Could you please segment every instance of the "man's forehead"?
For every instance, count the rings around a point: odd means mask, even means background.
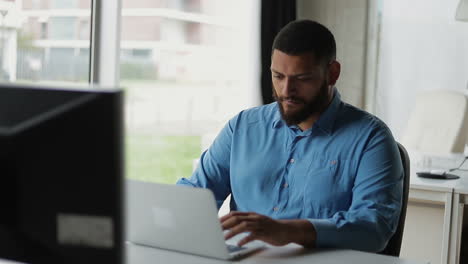
[[[271,65],[272,70],[279,71],[283,68],[297,67],[300,68],[307,68],[313,70],[319,70],[321,65],[316,59],[315,53],[309,52],[304,53],[291,55],[276,49],[272,52]]]

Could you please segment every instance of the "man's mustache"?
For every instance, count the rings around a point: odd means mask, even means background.
[[[292,101],[297,103],[301,103],[305,104],[307,102],[302,99],[297,97],[292,96],[290,97],[278,97],[278,101],[282,102],[288,100],[288,101]]]

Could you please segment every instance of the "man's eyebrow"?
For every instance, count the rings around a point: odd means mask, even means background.
[[[315,72],[303,72],[305,73],[294,74],[296,75],[292,75],[289,77],[301,77],[313,75],[318,74]],[[277,74],[286,75],[282,73],[275,70],[271,68],[270,69],[273,73]]]
[[[269,69],[274,73],[279,74],[283,74],[277,71],[272,68]]]
[[[313,75],[317,74],[317,72],[304,72],[306,73],[295,74],[297,75],[292,75],[292,77],[301,77]]]

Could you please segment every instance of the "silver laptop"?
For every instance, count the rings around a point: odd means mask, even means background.
[[[127,180],[127,240],[131,243],[148,246],[222,259],[234,259],[257,250],[266,244],[258,241],[252,242],[242,247],[238,247],[236,242],[241,239],[242,233],[226,242],[217,213],[216,203],[211,190],[182,186],[150,183],[131,180]]]

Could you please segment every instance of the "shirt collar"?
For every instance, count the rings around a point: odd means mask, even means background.
[[[273,119],[272,127],[274,128],[278,128],[282,126],[284,121],[282,119],[279,108],[278,103],[277,101],[276,104],[276,110],[274,114]]]
[[[341,100],[341,96],[335,86],[334,89],[334,95],[332,100],[330,104],[325,111],[321,114],[319,118],[314,125],[318,127],[330,135],[333,131],[333,127],[336,119],[338,115],[339,108],[342,101]]]
[[[321,114],[319,118],[314,125],[318,127],[324,131],[328,134],[332,133],[333,126],[335,121],[338,114],[339,107],[341,103],[341,96],[335,86],[334,89],[334,95],[332,101],[325,111]],[[286,125],[282,119],[281,115],[279,110],[278,103],[276,103],[276,111],[274,115],[273,119],[272,128],[278,128],[282,126],[282,125]]]

